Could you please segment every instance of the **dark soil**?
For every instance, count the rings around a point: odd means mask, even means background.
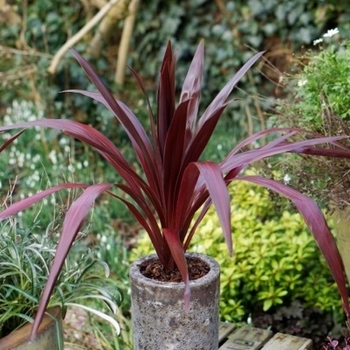
[[[174,270],[166,270],[162,264],[158,259],[154,259],[156,260],[147,261],[139,265],[141,273],[146,277],[160,281],[165,282],[181,282],[182,278],[181,274],[175,266]],[[207,274],[210,270],[210,266],[199,258],[191,257],[190,258],[186,257],[187,261],[190,280],[195,280]]]

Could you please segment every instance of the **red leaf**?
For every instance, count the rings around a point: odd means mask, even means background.
[[[31,337],[35,336],[44,314],[53,289],[55,285],[63,264],[81,226],[86,216],[97,197],[102,193],[108,190],[113,185],[109,184],[96,184],[98,185],[93,185],[87,188],[81,196],[73,203],[67,212],[63,223],[62,232],[60,236],[56,252],[47,282],[44,289],[38,308],[33,325],[31,333]]]
[[[170,125],[165,144],[163,167],[164,170],[163,189],[165,196],[165,205],[167,206],[167,210],[170,214],[173,212],[176,201],[178,191],[176,186],[179,186],[179,180],[182,176],[182,172],[181,168],[183,159],[185,144],[185,132],[187,121],[187,112],[189,101],[185,101],[177,107]]]
[[[42,119],[40,120],[20,123],[10,126],[0,127],[0,131],[22,128],[26,128],[32,126],[38,126],[51,128],[61,130],[68,135],[77,139],[96,150],[103,157],[107,160],[124,179],[129,185],[135,193],[141,193],[139,188],[141,188],[149,193],[150,189],[130,165],[116,146],[105,136],[97,130],[87,125],[75,121],[62,119]]]
[[[190,195],[192,198],[192,202],[200,192],[194,188],[191,188],[186,184],[189,183],[193,186],[195,178],[194,172],[200,173],[198,180],[202,181],[209,193],[209,196],[214,205],[222,227],[224,236],[230,253],[232,255],[232,241],[230,221],[230,199],[225,181],[219,165],[215,163],[207,162],[196,162],[190,164],[186,169],[181,183],[179,199],[180,199],[177,204],[176,216],[178,225],[184,215],[189,209],[185,201]]]
[[[177,230],[165,228],[163,230],[165,238],[167,242],[171,252],[171,254],[182,276],[185,286],[184,297],[186,310],[189,310],[190,294],[189,282],[188,269],[187,263],[184,251],[180,240],[179,239]]]
[[[216,110],[215,112],[196,132],[193,136],[188,146],[183,163],[185,167],[191,162],[197,161],[206,147],[213,133],[221,115],[225,108],[226,108],[227,104],[224,104],[221,108]]]
[[[0,147],[0,153],[6,148],[15,140],[26,130],[23,130],[21,131],[16,134],[12,136],[3,143]]]
[[[288,152],[294,152],[303,153],[304,150],[308,150],[308,152],[313,149],[311,146],[333,142],[341,139],[345,137],[339,136],[333,137],[321,137],[314,139],[289,143],[283,142],[279,142],[278,139],[274,141],[274,147],[270,147],[267,145],[263,147],[259,148],[236,154],[230,153],[221,164],[221,166],[223,173],[226,173],[237,167],[246,166],[244,165],[250,164],[258,160],[270,157],[274,155],[282,154]],[[346,157],[350,157],[350,150],[349,152]],[[284,140],[286,138],[283,136],[280,137]]]
[[[168,130],[172,120],[175,108],[175,57],[172,51],[171,43],[169,42],[166,49],[162,63],[159,80],[158,86],[157,101],[157,119],[158,143],[161,155],[164,156],[164,149]]]
[[[3,220],[18,213],[19,212],[24,210],[34,204],[38,202],[48,196],[62,189],[81,188],[85,188],[89,186],[85,184],[73,183],[66,183],[64,184],[57,185],[50,188],[42,191],[35,194],[10,205],[9,207],[0,213],[0,220]]]
[[[135,152],[138,157],[146,175],[149,182],[155,188],[157,188],[158,180],[157,181],[159,170],[158,166],[161,161],[156,161],[155,155],[153,154],[152,147],[146,132],[139,121],[130,109],[130,108],[120,101],[117,101],[119,107],[123,110],[125,115],[131,122],[134,127],[134,133],[129,132],[129,130],[125,127],[126,132],[133,145]],[[66,90],[66,92],[78,93],[91,98],[101,103],[109,109],[116,117],[120,123],[124,126],[123,122],[112,108],[106,101],[102,95],[97,92],[93,92],[82,90]],[[135,133],[139,136],[135,137]]]
[[[159,163],[155,160],[155,156],[153,150],[146,133],[141,124],[129,108],[121,102],[116,100],[111,93],[105,86],[88,62],[74,50],[70,50],[84,70],[86,74],[100,92],[101,96],[98,100],[109,108],[115,115],[123,126],[133,144],[138,156],[144,167],[144,171],[148,177],[151,186],[158,184],[157,177],[159,174],[159,169],[156,167]],[[80,93],[90,94],[90,95],[94,93],[80,91]],[[99,96],[95,94],[94,96]]]
[[[233,89],[246,73],[256,62],[265,52],[259,52],[249,59],[240,69],[229,81],[214,99],[207,108],[200,119],[198,125],[199,130],[205,122],[213,115],[217,112],[217,110],[222,108]]]
[[[199,104],[201,93],[203,75],[204,65],[204,44],[203,39],[198,46],[188,71],[182,87],[179,103],[189,100],[187,115],[187,134],[191,135],[195,130],[195,125],[197,118]]]

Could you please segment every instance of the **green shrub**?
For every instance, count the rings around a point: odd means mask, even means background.
[[[304,57],[308,62],[299,73],[291,77],[289,86],[293,93],[293,102],[289,101],[288,105],[281,100],[278,109],[283,113],[288,113],[290,119],[299,126],[323,133],[329,134],[331,125],[327,125],[327,117],[330,118],[328,114],[333,114],[339,117],[345,122],[350,121],[350,97],[347,92],[350,87],[350,43],[346,41],[337,45],[333,39],[333,45],[328,45],[323,41],[318,52],[313,52],[309,51]]]
[[[319,39],[315,40],[315,50],[306,52],[303,56],[296,56],[296,60],[306,63],[284,80],[290,94],[285,98],[277,101],[274,114],[271,118],[276,126],[282,126],[302,128],[329,136],[350,135],[350,97],[349,93],[350,85],[350,42],[344,35],[343,27],[339,32],[337,28],[327,32]],[[350,180],[348,175],[350,168],[350,160],[345,158],[301,157],[289,154],[283,157],[276,157],[278,163],[276,166],[274,159],[268,161],[272,169],[277,167],[288,176],[290,185],[315,199],[321,206],[332,209],[336,208],[341,209],[348,206],[350,198]],[[350,148],[350,140],[348,137],[338,141],[345,147]]]
[[[281,304],[287,305],[293,300],[299,299],[304,307],[316,307],[326,311],[331,311],[335,305],[340,306],[338,294],[330,273],[318,250],[313,238],[308,231],[299,214],[287,211],[276,212],[267,191],[259,187],[242,182],[234,182],[231,186],[231,192],[232,232],[235,245],[234,256],[229,256],[217,216],[213,209],[209,212],[195,234],[190,251],[194,251],[207,254],[215,258],[221,266],[221,296],[220,307],[221,319],[229,321],[243,321],[251,312],[262,310],[266,311]],[[151,248],[148,237],[141,237],[138,246],[132,253],[133,258],[151,253]]]

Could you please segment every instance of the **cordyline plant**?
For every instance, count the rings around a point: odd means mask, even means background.
[[[183,84],[178,103],[175,103],[175,68],[176,60],[170,42],[167,47],[160,70],[157,97],[157,112],[153,112],[141,78],[135,71],[131,70],[146,98],[149,110],[150,128],[148,133],[134,114],[123,102],[116,100],[91,67],[74,49],[73,54],[99,92],[68,90],[90,97],[106,106],[115,116],[126,132],[138,159],[143,175],[138,174],[115,145],[99,131],[90,126],[71,120],[45,119],[1,127],[0,131],[37,126],[58,129],[88,145],[102,156],[125,181],[120,184],[105,183],[92,185],[77,183],[60,184],[15,203],[0,214],[0,221],[15,214],[58,190],[81,187],[85,191],[71,206],[65,216],[62,231],[48,281],[43,293],[31,335],[36,333],[62,265],[84,219],[97,196],[105,191],[122,201],[147,232],[161,262],[166,270],[172,270],[177,266],[185,283],[185,304],[188,308],[190,297],[188,271],[185,253],[200,221],[212,203],[217,211],[230,254],[233,250],[230,226],[230,202],[227,187],[233,180],[244,180],[263,186],[289,198],[301,213],[317,242],[331,270],[340,292],[346,314],[350,313],[342,261],[335,243],[323,215],[314,201],[281,183],[258,176],[247,176],[241,172],[253,162],[286,152],[290,152],[341,157],[350,157],[350,152],[336,143],[341,137],[325,137],[309,133],[307,140],[299,141],[290,140],[301,130],[289,128],[276,128],[262,131],[252,135],[235,146],[223,161],[217,163],[199,160],[228,102],[228,98],[234,87],[255,62],[262,56],[263,52],[254,55],[228,82],[199,118],[198,109],[202,84],[204,57],[204,46],[201,41],[197,49]],[[264,146],[246,150],[249,145],[271,134],[276,138]],[[130,200],[113,193],[113,187],[124,191]],[[334,144],[333,151],[316,146],[326,143]],[[7,147],[19,134],[6,141],[2,148]],[[195,213],[200,210],[199,214],[194,221]]]

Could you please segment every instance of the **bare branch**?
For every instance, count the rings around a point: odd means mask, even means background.
[[[49,73],[54,74],[56,71],[59,63],[61,59],[69,48],[70,48],[74,45],[97,24],[110,10],[113,6],[117,4],[120,0],[110,0],[83,28],[66,42],[59,50],[55,55],[53,59],[49,68],[48,69]]]
[[[129,6],[128,11],[129,9],[129,14],[125,21],[124,25],[121,39],[118,52],[118,57],[115,78],[115,82],[122,86],[124,82],[126,65],[128,52],[133,31],[136,17],[137,10],[139,5],[139,0],[132,0]]]
[[[108,41],[109,38],[117,24],[119,20],[123,19],[128,16],[128,10],[129,0],[121,0],[118,5],[113,7],[109,13],[104,17],[94,35],[90,43],[89,47],[88,52],[92,57],[97,58],[102,50],[103,43]]]

